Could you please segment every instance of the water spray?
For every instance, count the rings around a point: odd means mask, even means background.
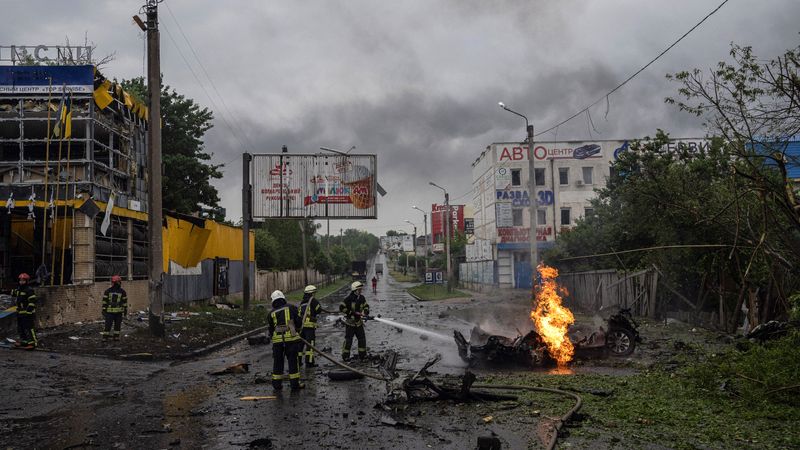
[[[369,317],[369,319],[375,320],[397,328],[413,332],[418,334],[423,335],[439,340],[446,342],[453,343],[453,338],[445,335],[413,326],[406,324],[401,323],[393,320],[381,318],[379,315],[375,317]]]

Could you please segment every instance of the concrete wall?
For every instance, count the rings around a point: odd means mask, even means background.
[[[57,286],[36,288],[38,300],[37,311],[37,327],[51,327],[71,323],[92,321],[102,319],[101,309],[103,292],[111,285],[108,283],[88,283],[77,285]],[[148,280],[123,282],[123,287],[128,293],[129,311],[146,310],[149,304],[148,295]]]

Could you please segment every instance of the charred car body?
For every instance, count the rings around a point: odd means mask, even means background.
[[[468,341],[459,331],[453,331],[460,357],[472,365],[482,362],[494,364],[513,364],[531,366],[554,365],[555,361],[548,353],[546,344],[534,329],[523,335],[520,331],[515,338],[498,335],[492,335],[475,326]],[[568,333],[578,356],[582,354],[589,356],[599,353],[617,356],[628,356],[633,352],[637,343],[642,341],[637,330],[638,326],[628,309],[622,309],[610,315],[604,324],[593,330],[587,330],[582,326]]]

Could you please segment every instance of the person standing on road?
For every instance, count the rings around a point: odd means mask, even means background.
[[[109,336],[113,336],[113,340],[117,341],[120,337],[121,327],[123,316],[128,313],[127,295],[125,290],[121,286],[122,278],[118,275],[113,275],[111,279],[112,286],[105,291],[102,300],[102,311],[105,321],[105,327],[102,333],[103,340],[108,340]]]
[[[322,308],[319,302],[315,297],[317,289],[314,285],[305,286],[303,298],[300,304],[300,314],[302,318],[302,324],[301,337],[312,345],[315,345],[315,333],[317,325],[317,316],[322,312]],[[306,367],[316,367],[314,355],[314,350],[309,346],[304,344],[304,350],[299,353],[299,362],[302,367],[304,358]]]
[[[377,293],[377,283],[378,281],[377,276],[373,276],[372,281],[371,279],[372,287],[372,291],[373,293]]]
[[[364,326],[364,320],[369,314],[369,307],[364,296],[362,294],[363,285],[360,281],[356,281],[351,284],[351,292],[342,302],[339,307],[340,311],[345,315],[344,321],[346,326],[345,335],[345,340],[343,344],[342,357],[344,361],[348,361],[350,357],[353,335],[358,339],[358,358],[363,360],[366,356],[366,340]]]
[[[298,366],[299,340],[299,335],[297,330],[302,329],[302,322],[297,308],[293,305],[288,304],[283,293],[279,290],[275,290],[271,295],[273,309],[268,317],[268,328],[272,343],[273,359],[272,386],[277,392],[282,389],[284,366],[284,357],[288,363],[289,379],[292,392],[305,387],[300,381],[300,375]]]
[[[34,328],[35,323],[36,303],[36,294],[30,286],[30,276],[26,273],[21,273],[18,277],[18,288],[13,290],[11,295],[15,298],[17,310],[18,329],[20,340],[15,346],[28,350],[34,350],[38,344]]]

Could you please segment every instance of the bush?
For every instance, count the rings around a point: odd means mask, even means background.
[[[706,361],[690,367],[687,371],[690,380],[702,388],[714,392],[719,392],[738,397],[753,403],[782,403],[800,407],[800,351],[800,331],[795,330],[783,338],[761,344],[742,346],[743,351],[732,350],[728,352],[713,355]]]

